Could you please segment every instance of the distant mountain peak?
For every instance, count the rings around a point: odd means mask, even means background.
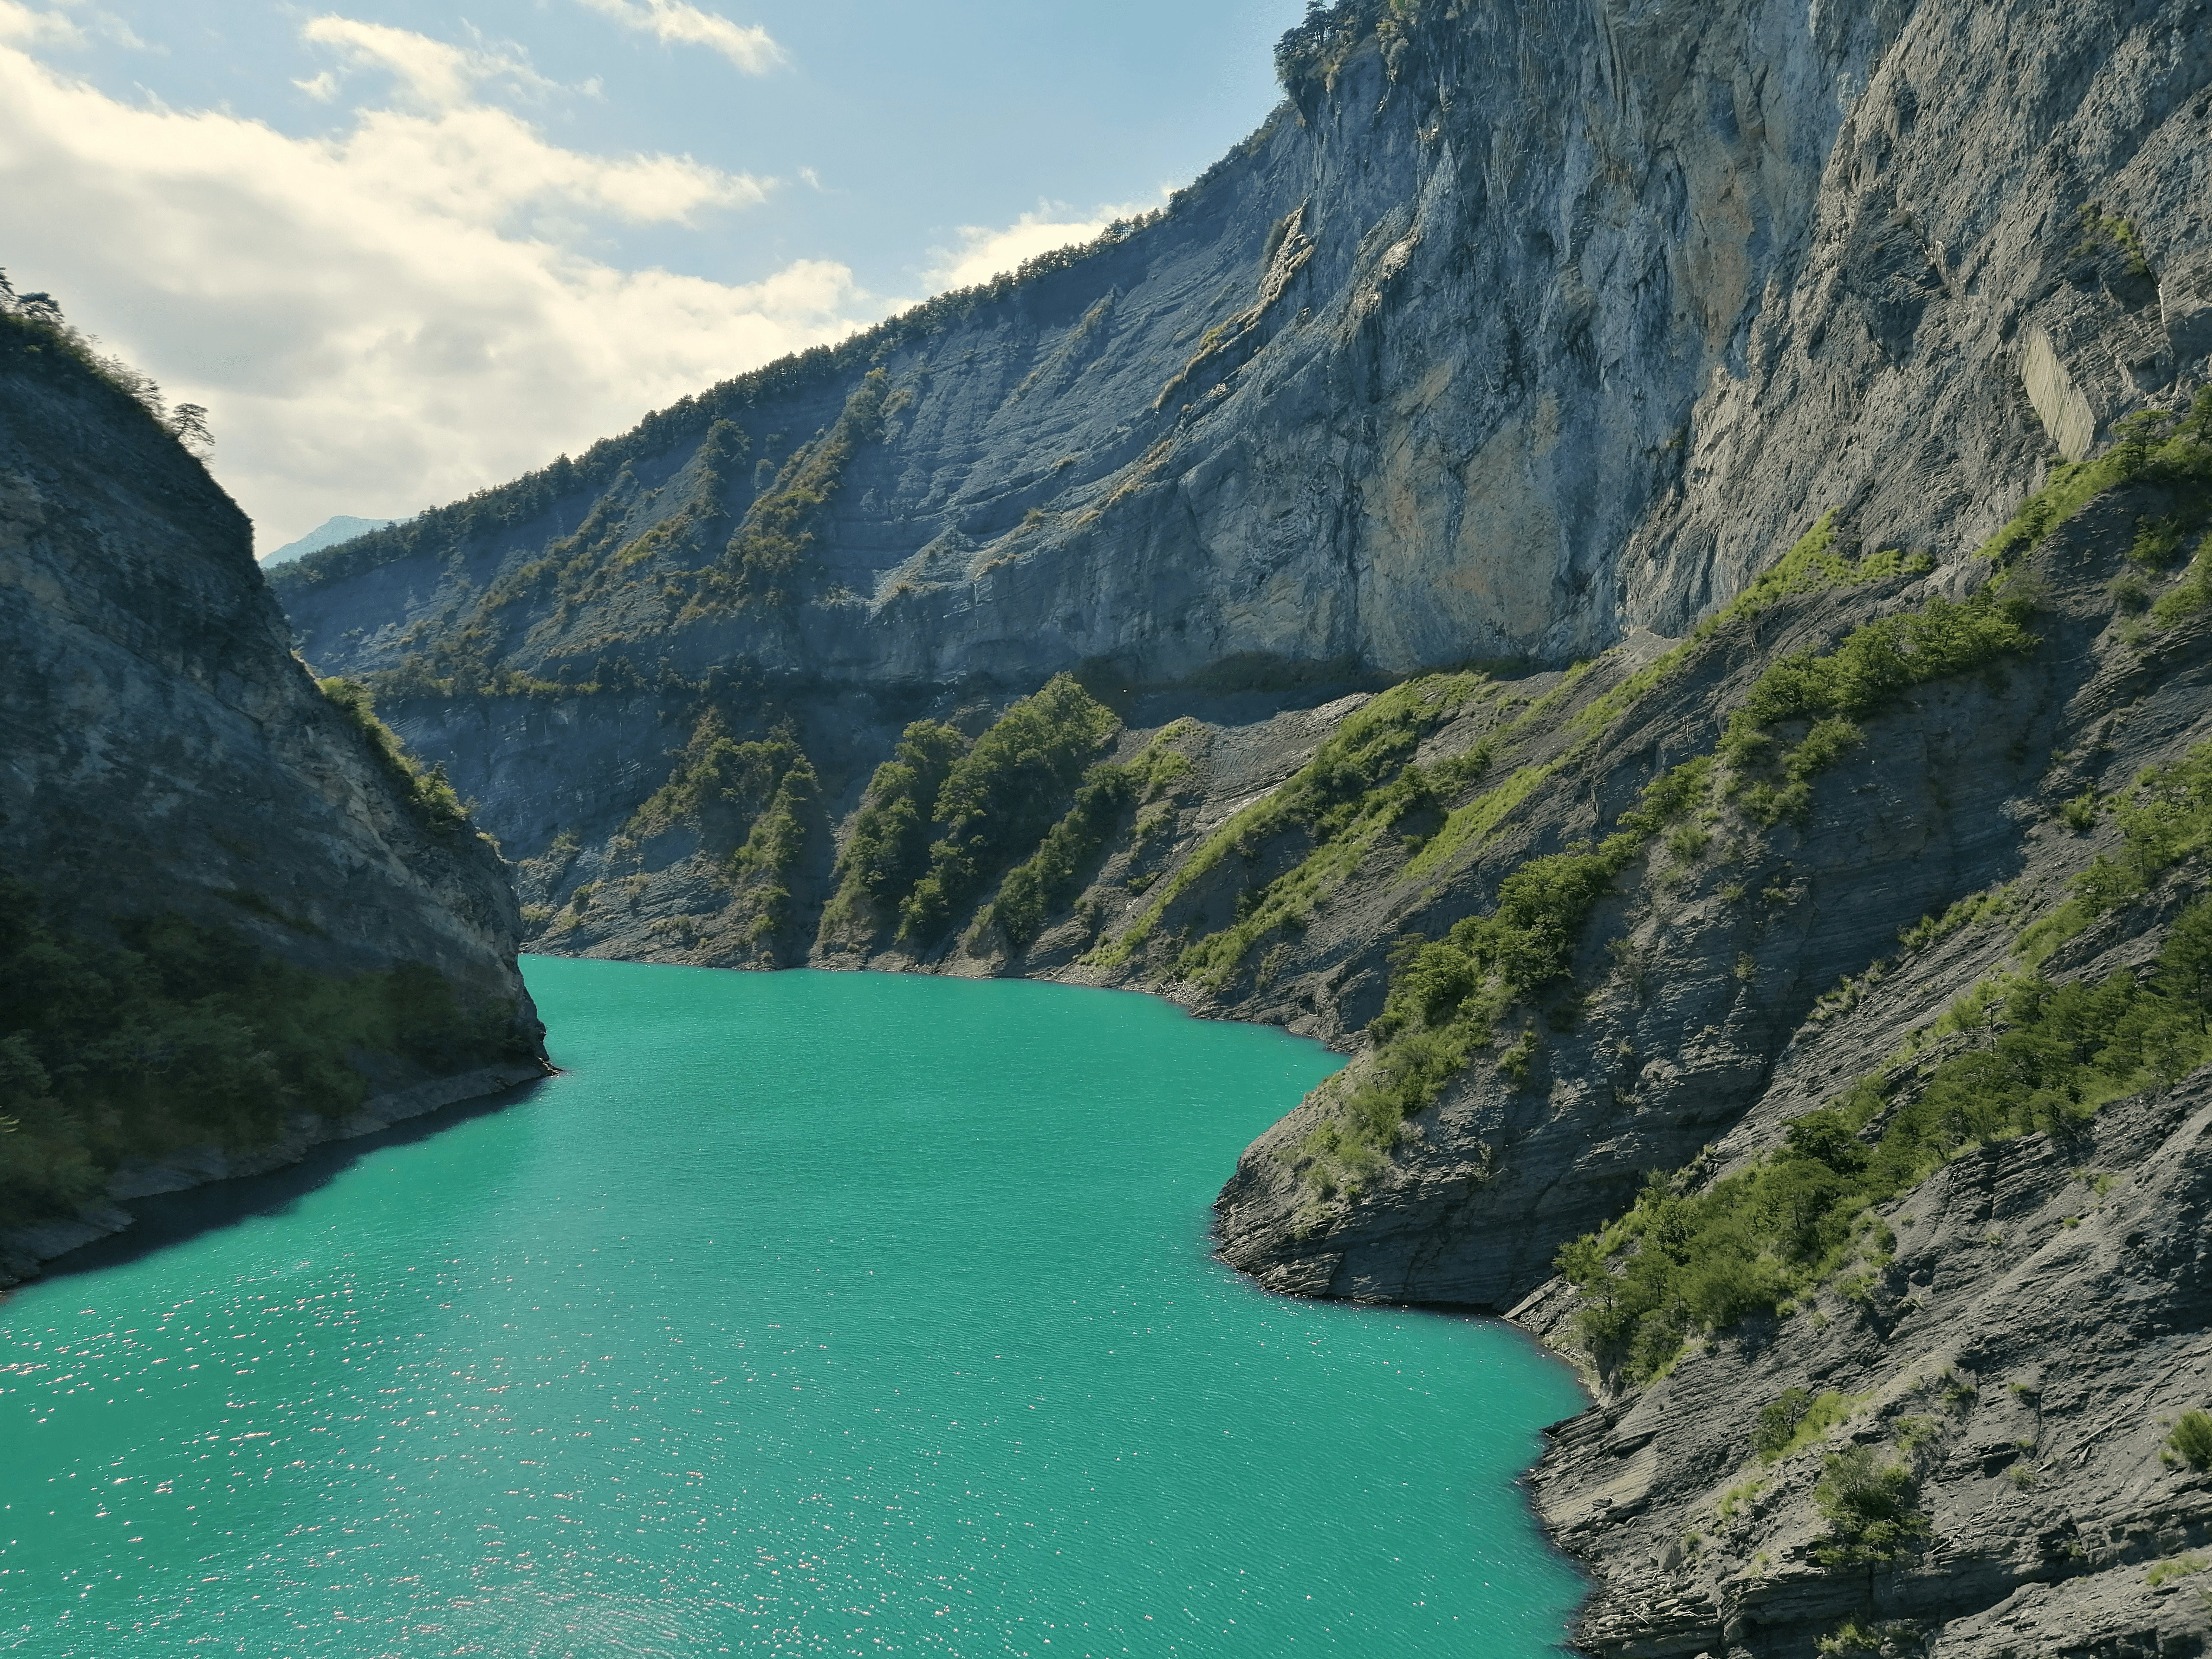
[[[343,514],[335,515],[308,533],[270,552],[259,561],[264,568],[278,565],[390,525],[396,521],[389,519],[373,519]]]

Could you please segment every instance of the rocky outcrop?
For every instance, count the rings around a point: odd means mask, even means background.
[[[742,738],[791,720],[834,803],[848,811],[908,718],[1004,702],[1064,668],[1100,688],[1330,685],[1476,659],[1563,660],[1646,630],[1676,635],[1830,508],[1873,546],[1972,547],[2038,482],[2046,453],[2086,454],[2127,410],[2195,383],[2212,351],[2212,255],[2199,219],[2208,60],[2185,7],[2146,4],[2112,19],[1935,4],[1838,13],[1782,3],[1674,9],[1337,7],[1285,41],[1289,100],[1254,137],[1158,216],[1013,279],[945,298],[858,339],[706,392],[575,461],[301,562],[273,579],[317,669],[367,675],[409,740],[444,763],[507,848],[598,880],[596,856],[660,783],[708,705]]]
[[[13,879],[31,883],[44,923],[93,950],[167,916],[242,941],[243,962],[271,960],[340,982],[414,963],[429,969],[457,1006],[483,1017],[434,1060],[362,1050],[355,1063],[380,1101],[467,1077],[481,1093],[544,1072],[542,1033],[516,969],[517,913],[499,853],[465,823],[441,818],[420,780],[322,691],[289,646],[283,619],[252,560],[248,521],[127,386],[49,314],[0,315],[0,858]],[[346,1103],[299,1097],[282,1146],[173,1149],[212,1176],[344,1130],[323,1114]],[[11,1046],[5,1088],[41,1096],[40,1073]],[[9,981],[7,1031],[15,1035],[21,998],[46,996],[55,986]],[[53,1241],[23,1237],[6,1249],[19,1273]],[[6,948],[16,950],[21,921],[10,910]]]
[[[2212,1638],[2199,1578],[2154,1573],[2158,1563],[2197,1560],[2212,1536],[2212,1479],[2163,1453],[2171,1424],[2205,1403],[2212,1357],[2205,1248],[2212,1106],[2202,1081],[2105,1109],[2088,1133],[2066,1142],[2043,1134],[1981,1150],[1946,1168],[1894,1212],[1896,1256],[1882,1283],[1860,1307],[1839,1300],[1697,1352],[1664,1380],[1557,1429],[1534,1482],[1539,1512],[1567,1549],[1601,1564],[1601,1594],[1584,1611],[1577,1634],[1589,1651],[1626,1656],[1808,1652],[1848,1626],[1869,1634],[1863,1650],[1938,1656],[2201,1654]],[[1932,1543],[1911,1559],[1838,1571],[1814,1559],[1826,1527],[1813,1494],[1830,1456],[1856,1446],[1893,1456],[1900,1434],[1912,1443]],[[1791,1387],[1847,1395],[1852,1414],[1809,1445],[1770,1464],[1753,1452],[1759,1410]],[[1554,1331],[1557,1310],[1536,1306],[1521,1316]]]

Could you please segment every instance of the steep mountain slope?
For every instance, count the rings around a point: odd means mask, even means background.
[[[2146,427],[2087,467],[2063,470],[2007,532],[1947,573],[1894,558],[1847,560],[1818,532],[1686,646],[1641,667],[1601,662],[1560,697],[1545,726],[1570,741],[1451,877],[1423,888],[1419,854],[1380,885],[1418,936],[1391,965],[1388,1000],[1354,1063],[1248,1152],[1219,1205],[1226,1257],[1285,1291],[1496,1307],[1577,1356],[1604,1404],[1561,1431],[1536,1480],[1540,1512],[1601,1582],[1580,1636],[1598,1654],[1711,1653],[2197,1654],[2212,1639],[2212,1608],[2182,1582],[2212,1534],[2212,1436],[2190,1455],[2174,1425],[2212,1405],[2204,1224],[2207,843],[2212,832],[2211,392],[2188,422]]]
[[[287,647],[283,617],[252,562],[250,526],[198,462],[47,308],[0,307],[0,726],[7,734],[0,792],[0,1268],[20,1277],[36,1260],[128,1220],[110,1209],[68,1218],[78,1205],[163,1189],[295,1156],[307,1142],[544,1074],[540,1032],[515,966],[517,915],[500,858],[471,828],[449,790],[401,756],[358,697],[326,696]]]
[[[2212,460],[2212,41],[2192,5],[1340,5],[1285,40],[1285,108],[1156,222],[684,404],[573,463],[306,561],[277,584],[312,659],[358,672],[514,848],[539,948],[744,966],[811,962],[1127,983],[1326,1036],[1352,1062],[1246,1154],[1219,1206],[1224,1255],[1278,1291],[1509,1310],[1579,1359],[1603,1404],[1560,1432],[1536,1484],[1545,1516],[1598,1579],[1581,1638],[1604,1654],[2200,1653],[2212,1618],[2185,1567],[2212,1537],[2212,1489],[2187,1425],[2212,1400],[2201,1259],[2203,866]]]
[[[960,684],[1000,701],[1062,669],[1139,690],[1234,672],[1258,684],[1589,651],[1642,626],[1675,634],[1830,507],[1876,545],[1971,545],[2033,483],[2051,431],[2075,454],[2145,393],[2186,380],[2212,349],[2212,268],[2203,235],[2206,46],[2185,6],[2140,6],[2112,19],[1943,3],[1841,14],[1783,4],[1709,8],[1337,9],[1285,42],[1290,103],[1156,222],[690,400],[579,460],[303,561],[274,578],[308,656],[322,671],[376,674],[381,703],[482,807],[505,845],[535,856],[565,830],[595,848],[629,817],[714,693],[758,681],[795,721],[836,708],[806,747],[832,802],[848,801],[909,716]]]

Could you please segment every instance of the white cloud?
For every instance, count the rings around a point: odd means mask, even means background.
[[[25,44],[72,46],[84,45],[83,33],[72,20],[57,12],[37,10],[11,0],[0,0],[0,41],[21,42]]]
[[[59,11],[35,9],[15,0],[0,0],[0,40],[33,46],[80,47],[90,44],[83,24]],[[86,14],[94,33],[114,45],[134,50],[152,50],[123,20],[108,12],[84,8],[83,0],[60,0],[61,4]]]
[[[1065,204],[1044,204],[1038,211],[1023,214],[1014,225],[1002,228],[959,227],[960,246],[933,249],[933,260],[922,273],[933,291],[969,287],[1016,270],[1027,259],[1055,249],[1093,240],[1115,221],[1132,218],[1158,204],[1101,207],[1089,219],[1066,218]]]
[[[678,0],[580,0],[580,3],[633,29],[653,34],[665,43],[701,46],[720,53],[739,70],[750,74],[763,74],[785,61],[785,53],[762,26],[743,26]]]
[[[325,15],[309,21],[301,32],[305,40],[337,48],[359,67],[387,70],[416,104],[434,109],[453,108],[466,101],[481,82],[507,78],[533,88],[550,86],[523,58],[480,48],[461,48],[405,29]],[[335,88],[335,80],[327,72],[309,82],[296,82],[313,95],[326,99]]]
[[[0,45],[0,192],[9,204],[7,263],[19,287],[53,290],[75,321],[161,380],[171,399],[210,409],[217,474],[256,520],[263,549],[289,540],[334,513],[401,514],[467,493],[623,428],[648,410],[789,351],[839,337],[876,311],[844,265],[804,260],[759,283],[734,286],[655,270],[622,270],[549,237],[546,227],[580,213],[663,222],[761,200],[763,185],[679,156],[599,157],[559,148],[507,111],[461,100],[411,111],[365,110],[338,136],[300,140],[227,113],[125,105]],[[426,106],[450,96],[475,70],[408,40],[346,35],[401,71]]]

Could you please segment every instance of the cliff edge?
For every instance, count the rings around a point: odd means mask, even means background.
[[[0,1214],[9,1273],[125,1220],[106,1203],[295,1156],[309,1141],[544,1073],[542,1033],[516,968],[517,915],[502,862],[441,781],[408,759],[352,687],[320,688],[289,648],[283,619],[252,558],[250,525],[149,404],[143,380],[95,356],[51,307],[8,298],[0,313],[0,726],[7,734],[0,802]]]

